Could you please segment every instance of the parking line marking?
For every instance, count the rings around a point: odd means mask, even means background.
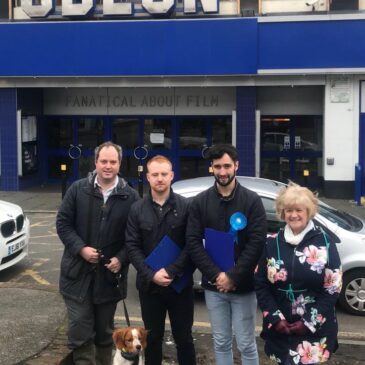
[[[26,276],[30,276],[33,280],[42,285],[46,286],[50,286],[52,284],[50,283],[39,275],[39,273],[31,269],[28,269],[19,274],[19,276],[14,280],[12,281],[17,282],[19,282],[22,277]]]
[[[47,235],[33,236],[31,234],[30,238],[33,239],[44,238],[51,237],[55,237],[59,236],[55,233],[51,233]]]
[[[35,267],[39,267],[43,265],[45,263],[50,261],[50,259],[39,259],[39,261],[34,263],[32,266]]]
[[[44,227],[49,226],[53,224],[54,224],[54,222],[46,221],[42,221],[38,222],[31,224],[30,225],[31,228],[38,227]]]

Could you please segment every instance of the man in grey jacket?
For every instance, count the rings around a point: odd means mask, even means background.
[[[72,350],[73,362],[77,365],[110,365],[113,345],[112,338],[112,332],[114,325],[114,318],[117,302],[126,297],[127,285],[128,260],[124,242],[124,233],[130,207],[138,199],[138,195],[118,174],[121,165],[122,153],[121,147],[110,142],[106,142],[95,148],[95,171],[86,178],[81,179],[72,184],[65,196],[57,215],[56,225],[58,234],[65,247],[61,263],[61,270],[59,283],[60,291],[64,298],[68,313],[69,326],[68,335],[68,346]],[[119,289],[118,284],[117,275],[119,276]]]

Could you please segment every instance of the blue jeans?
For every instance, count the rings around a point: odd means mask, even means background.
[[[216,365],[233,365],[232,338],[232,326],[235,335],[237,346],[241,354],[241,360],[243,365],[258,365],[259,361],[255,336],[256,312],[257,303],[255,292],[244,294],[222,293],[205,290],[205,297],[211,323],[213,336],[216,361]]]

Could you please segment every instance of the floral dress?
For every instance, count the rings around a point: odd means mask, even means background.
[[[284,231],[280,230],[278,234],[269,238],[266,245],[255,274],[255,287],[259,305],[263,314],[263,323],[261,336],[265,341],[265,353],[279,364],[315,364],[327,361],[337,348],[337,337],[338,327],[335,310],[335,305],[341,290],[342,280],[341,264],[336,245],[330,242],[328,237],[321,228],[315,227],[306,234],[301,242],[296,246],[285,242]],[[274,327],[277,322],[285,319],[290,323],[302,320],[309,330],[305,336],[281,334],[275,331]]]

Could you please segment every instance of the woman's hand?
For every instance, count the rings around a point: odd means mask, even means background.
[[[274,327],[275,331],[276,331],[281,334],[289,335],[291,334],[290,325],[291,327],[290,323],[285,320],[280,320],[280,321],[276,323]]]
[[[309,328],[302,322],[304,321],[299,320],[289,325],[291,333],[298,335],[304,335],[310,332]]]

